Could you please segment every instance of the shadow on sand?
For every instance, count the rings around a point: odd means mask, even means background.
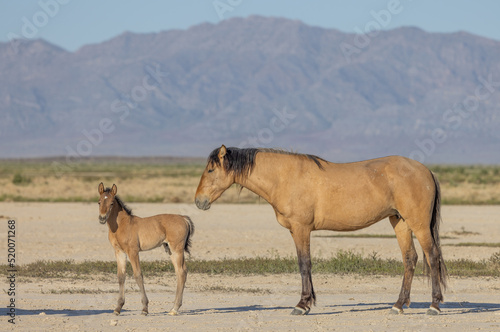
[[[500,311],[500,303],[484,303],[462,302],[447,302],[440,305],[441,310],[441,315],[454,315],[471,313]],[[334,305],[326,306],[333,308],[345,308],[351,312],[383,311],[385,310],[389,311],[392,307],[394,303],[358,303],[356,304]],[[428,302],[411,302],[410,308],[404,307],[405,313],[410,313],[412,309],[429,309],[430,303]],[[414,314],[426,314],[426,312],[420,312]],[[352,308],[350,310],[346,308]]]
[[[441,305],[441,315],[455,315],[472,313],[493,312],[500,311],[500,303],[494,303],[454,302],[448,302]],[[220,314],[224,314],[240,312],[288,310],[292,311],[293,307],[287,306],[272,306],[250,305],[248,306],[242,306],[215,308],[206,308],[186,310],[181,310],[181,315]],[[85,310],[62,309],[58,310],[50,309],[26,310],[27,309],[16,308],[16,316],[58,315],[67,316],[92,316],[106,314],[113,316],[113,310],[97,310],[93,309]],[[391,303],[352,303],[354,304],[333,305],[325,306],[325,308],[334,308],[338,310],[330,312],[314,312],[314,307],[309,315],[325,315],[340,314],[344,312],[359,312],[382,311],[389,311],[393,304]],[[428,302],[412,302],[410,308],[404,308],[405,313],[411,313],[413,309],[426,309],[430,306]],[[121,316],[132,315],[136,314],[140,316],[140,310],[123,310]],[[157,313],[150,313],[149,316],[160,316],[167,315],[168,311]],[[7,308],[0,308],[0,316],[6,316],[8,312]],[[424,315],[426,311],[414,313]]]

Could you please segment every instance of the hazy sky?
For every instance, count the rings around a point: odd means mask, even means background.
[[[0,0],[0,41],[5,42],[16,37],[25,37],[29,39],[41,38],[69,50],[75,50],[85,44],[102,42],[126,31],[143,33],[174,29],[185,29],[191,26],[205,22],[215,23],[230,17],[256,15],[285,17],[300,20],[310,25],[338,29],[345,32],[365,31],[366,25],[391,29],[402,26],[416,26],[430,32],[452,32],[461,30],[490,38],[500,40],[500,1],[490,0],[477,1],[453,0],[383,0],[337,1],[257,0],[179,0],[175,1],[161,0],[140,1],[136,0],[32,0],[28,1]]]

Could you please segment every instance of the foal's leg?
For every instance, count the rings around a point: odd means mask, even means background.
[[[114,311],[114,315],[119,315],[123,306],[125,302],[125,291],[124,286],[126,275],[126,254],[120,250],[115,249],[115,254],[117,262],[117,274],[119,285],[119,296],[117,305]]]
[[[174,266],[175,272],[176,272],[177,286],[175,299],[173,307],[169,313],[169,315],[177,315],[178,311],[182,304],[183,294],[184,289],[187,276],[187,268],[185,263],[184,254],[184,250],[183,245],[179,245],[173,250],[173,254],[171,256],[171,260]]]
[[[432,285],[432,302],[427,314],[432,315],[436,315],[440,313],[439,303],[443,301],[443,297],[441,289],[441,278],[439,270],[440,262],[440,257],[439,250],[436,246],[432,237],[430,229],[424,229],[414,232],[424,252],[428,264],[430,268],[430,272]]]
[[[404,266],[404,274],[402,286],[400,293],[399,298],[391,310],[392,313],[399,314],[403,314],[403,305],[410,306],[410,292],[416,264],[418,259],[417,253],[415,249],[412,237],[412,232],[405,221],[395,216],[391,216],[389,219],[394,229],[402,254]]]
[[[141,301],[143,305],[142,314],[147,316],[148,312],[148,298],[147,298],[144,286],[142,273],[141,270],[139,258],[139,253],[135,251],[130,251],[128,254],[133,270],[135,280],[136,280],[137,285],[138,285],[142,295],[142,301]]]
[[[311,270],[310,245],[310,230],[303,228],[297,228],[290,231],[296,246],[299,268],[302,280],[302,289],[301,298],[299,302],[291,313],[293,315],[305,315],[309,313],[311,307],[315,302],[316,298],[312,283]]]

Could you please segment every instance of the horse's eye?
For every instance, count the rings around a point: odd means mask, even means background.
[[[212,173],[214,170],[215,169],[210,169],[209,168],[208,173]]]

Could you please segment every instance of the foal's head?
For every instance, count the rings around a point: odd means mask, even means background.
[[[100,196],[98,204],[99,204],[99,222],[104,225],[107,221],[107,220],[115,202],[115,197],[117,193],[117,188],[114,183],[111,189],[107,188],[106,190],[102,182],[99,184],[98,191]]]

